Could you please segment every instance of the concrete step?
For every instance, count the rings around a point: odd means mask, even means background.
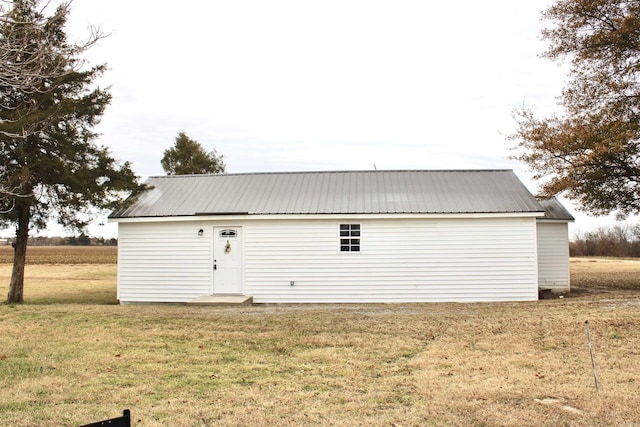
[[[253,300],[252,296],[238,295],[204,295],[187,302],[187,305],[206,306],[227,306],[250,305],[252,304]]]

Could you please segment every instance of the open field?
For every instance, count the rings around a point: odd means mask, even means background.
[[[46,264],[117,264],[117,247],[113,246],[29,246],[27,250],[27,265]],[[8,246],[0,246],[0,264],[13,263],[13,247]]]
[[[114,264],[28,265],[24,305],[0,307],[0,425],[33,426],[75,425],[119,415],[125,407],[131,409],[134,426],[279,425],[362,425],[385,426],[449,425],[607,425],[634,426],[640,418],[637,393],[640,376],[640,261],[573,259],[572,274],[576,291],[566,298],[524,303],[441,304],[287,305],[226,308],[134,305],[116,306]],[[589,320],[595,357],[601,392],[595,390],[584,324]],[[0,264],[0,282],[7,284],[11,265]]]
[[[640,291],[640,259],[593,258],[571,258],[571,278],[573,287],[581,291],[586,290],[593,292],[597,292],[628,289]]]

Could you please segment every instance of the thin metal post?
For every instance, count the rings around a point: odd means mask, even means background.
[[[589,325],[589,321],[587,319],[585,322],[588,341],[588,347],[590,355],[595,384],[596,390],[596,392],[599,392],[599,387],[595,364],[592,347],[590,335]]]

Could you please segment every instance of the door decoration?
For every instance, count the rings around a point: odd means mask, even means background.
[[[224,253],[230,253],[231,251],[231,247],[230,242],[231,241],[227,240],[224,251],[226,252]]]

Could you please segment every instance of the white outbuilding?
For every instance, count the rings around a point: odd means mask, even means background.
[[[304,303],[525,301],[538,299],[539,290],[569,291],[568,223],[574,219],[556,199],[538,202],[511,170],[401,170],[397,171],[350,171],[197,175],[153,177],[148,180],[149,189],[133,203],[112,213],[110,221],[118,223],[118,297],[121,303],[161,302],[184,303],[205,295],[250,295],[255,303]]]

